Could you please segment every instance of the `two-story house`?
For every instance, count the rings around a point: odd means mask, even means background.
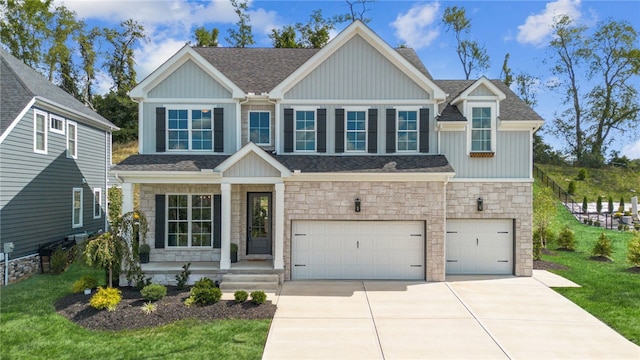
[[[281,272],[283,279],[405,279],[443,281],[446,274],[511,274],[530,277],[532,270],[532,134],[542,125],[542,119],[501,82],[481,78],[477,80],[434,80],[412,49],[391,47],[365,25],[357,20],[321,49],[184,47],[131,91],[131,97],[139,103],[139,153],[111,169],[123,185],[126,211],[133,208],[133,184],[140,185],[140,206],[150,219],[151,261],[158,266],[194,262],[228,273],[241,266],[230,262],[230,243],[237,244],[242,268],[267,264],[269,269]]]
[[[5,260],[0,265],[9,282],[31,275],[40,269],[39,246],[50,242],[63,240],[70,235],[89,233],[107,229],[107,181],[111,158],[111,134],[117,127],[5,51],[0,48],[0,238],[3,252],[7,243],[13,243],[14,249],[9,254],[9,271],[4,272]]]

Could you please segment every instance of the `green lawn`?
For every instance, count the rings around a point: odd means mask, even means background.
[[[270,324],[270,320],[229,320],[209,322],[184,321],[161,327],[142,330],[117,332],[91,331],[80,327],[55,312],[54,304],[57,299],[69,293],[72,283],[84,274],[104,277],[103,272],[90,269],[83,265],[73,264],[68,271],[61,275],[37,275],[27,280],[0,288],[0,359],[142,359],[160,358],[183,359],[261,359]]]
[[[636,344],[640,344],[640,274],[626,271],[632,266],[626,262],[627,243],[635,236],[631,233],[624,233],[614,230],[604,230],[611,241],[613,246],[613,262],[608,263],[595,261],[590,259],[592,249],[598,237],[603,231],[595,227],[581,224],[562,206],[558,205],[557,213],[552,225],[552,230],[556,233],[567,224],[576,234],[576,252],[557,251],[555,256],[543,255],[543,260],[551,261],[567,266],[569,270],[554,272],[581,285],[581,288],[556,288],[557,291],[595,316]],[[554,249],[553,244],[549,248]]]

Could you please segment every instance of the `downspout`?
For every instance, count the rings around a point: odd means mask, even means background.
[[[109,191],[109,184],[108,180],[110,165],[110,158],[109,153],[113,153],[112,144],[110,138],[110,132],[105,130],[105,149],[109,149],[109,151],[105,151],[105,179],[104,183],[105,187],[104,190],[105,208],[103,212],[104,214],[104,229],[106,233],[108,230],[108,221],[109,213],[108,211],[109,199],[108,195]]]
[[[436,101],[436,105],[435,110],[436,116],[433,118],[435,119],[441,115],[438,109],[440,104],[444,103],[449,96],[449,94],[445,94],[445,98],[440,102]],[[441,137],[439,129],[437,132],[437,154],[441,154]],[[437,128],[437,123],[436,125],[436,130]]]

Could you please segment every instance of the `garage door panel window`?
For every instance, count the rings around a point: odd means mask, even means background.
[[[167,247],[212,247],[213,229],[213,208],[212,195],[167,195]]]

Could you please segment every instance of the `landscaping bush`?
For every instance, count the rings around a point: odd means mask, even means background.
[[[620,200],[618,212],[622,213],[624,212],[624,208],[625,204],[624,203],[624,198],[622,197],[621,196]]]
[[[216,303],[221,299],[222,293],[220,289],[215,287],[192,287],[191,292],[190,299],[193,304],[202,305],[207,305]]]
[[[597,201],[597,205],[596,210],[597,208],[597,213],[600,214],[602,213],[602,196],[598,196]]]
[[[83,292],[86,289],[92,289],[98,286],[98,282],[97,281],[94,277],[90,276],[87,275],[82,277],[73,283],[72,288],[72,292],[77,293]]]
[[[141,308],[141,309],[144,314],[149,315],[157,310],[157,305],[151,302],[147,302],[149,303],[145,303]]]
[[[50,270],[52,274],[57,275],[62,273],[66,270],[69,263],[67,253],[63,250],[61,248],[57,248],[51,256],[50,261]]]
[[[251,292],[251,302],[258,305],[261,304],[262,304],[266,301],[267,297],[264,291],[258,290],[259,291],[255,291]]]
[[[151,284],[146,286],[140,291],[143,298],[147,301],[154,302],[159,300],[165,297],[167,293],[167,289],[165,286],[158,284]]]
[[[570,181],[568,185],[568,189],[567,191],[569,195],[574,195],[576,190],[576,185],[574,181]]]
[[[195,282],[194,287],[202,287],[206,288],[211,287],[216,287],[214,282],[212,279],[204,277],[200,279]]]
[[[115,311],[117,304],[121,301],[122,297],[121,292],[119,289],[108,287],[109,288],[98,287],[98,292],[90,298],[90,306],[98,310],[106,309],[109,311]]]
[[[608,210],[609,214],[613,214],[614,213],[614,209],[613,200],[611,196],[609,196],[608,203]]]
[[[583,214],[587,214],[588,209],[588,205],[587,198],[586,196],[583,198],[582,209]]]
[[[573,231],[566,225],[558,234],[557,241],[559,248],[572,251],[575,250],[575,235]]]
[[[610,258],[612,253],[612,249],[611,242],[603,231],[599,237],[592,251],[592,255],[597,257],[601,257]]]
[[[541,260],[543,246],[542,245],[542,239],[538,230],[533,231],[533,259],[536,260]]]
[[[586,169],[582,168],[583,169],[580,169],[576,177],[576,180],[582,181],[586,180],[587,176],[587,174]]]
[[[241,290],[234,292],[234,298],[236,303],[241,303],[247,300],[248,296],[248,293],[245,291]]]
[[[630,240],[628,244],[627,255],[627,259],[629,263],[636,267],[640,267],[640,235],[636,235],[634,239]]]
[[[184,289],[188,281],[191,271],[189,271],[189,268],[191,264],[190,262],[186,264],[182,265],[183,271],[175,276],[177,283],[177,288],[180,290]]]

